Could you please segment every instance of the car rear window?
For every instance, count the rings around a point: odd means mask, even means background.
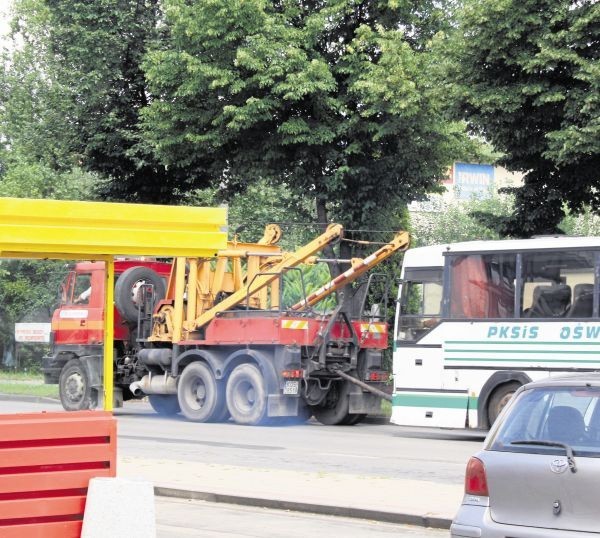
[[[518,452],[559,454],[565,451],[559,447],[555,447],[521,444],[522,441],[546,441],[562,443],[570,446],[576,455],[594,457],[600,457],[600,387],[578,387],[537,388],[524,391],[520,393],[494,436],[488,444],[488,450]]]

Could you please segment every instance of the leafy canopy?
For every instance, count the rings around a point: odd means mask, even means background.
[[[564,215],[563,204],[574,212],[582,211],[587,203],[595,213],[600,211],[600,66],[600,4],[592,0],[466,0],[460,16],[460,28],[451,41],[452,61],[450,66],[461,113],[468,117],[474,130],[484,135],[504,156],[501,161],[509,170],[526,172],[524,186],[515,190],[515,215],[504,221],[501,232],[519,236],[553,232]]]
[[[151,92],[156,97],[143,112],[146,135],[160,159],[170,168],[202,169],[213,179],[226,197],[242,191],[257,178],[275,182],[316,201],[318,221],[325,222],[330,216],[351,227],[368,225],[380,209],[399,206],[435,188],[461,138],[461,127],[445,120],[438,95],[427,73],[434,60],[427,51],[427,42],[439,27],[440,9],[434,2],[363,1],[235,0],[165,0],[164,7],[169,36],[148,54],[145,66]]]

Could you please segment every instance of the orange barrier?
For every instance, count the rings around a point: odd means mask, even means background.
[[[116,421],[111,413],[99,411],[0,415],[0,538],[67,538],[80,536],[89,480],[94,477],[114,477],[116,473]]]

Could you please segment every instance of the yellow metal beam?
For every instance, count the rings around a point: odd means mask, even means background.
[[[204,208],[94,202],[86,202],[0,198],[0,251],[5,258],[8,253],[22,257],[23,253],[32,253],[38,258],[40,253],[49,258],[75,255],[84,259],[95,259],[101,255],[111,255],[213,257],[219,250],[227,248],[226,208]]]

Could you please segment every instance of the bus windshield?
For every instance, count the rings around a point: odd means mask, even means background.
[[[400,303],[400,315],[398,329],[398,340],[416,341],[426,334],[438,321],[441,314],[442,289],[442,268],[435,269],[407,271],[403,282]]]

